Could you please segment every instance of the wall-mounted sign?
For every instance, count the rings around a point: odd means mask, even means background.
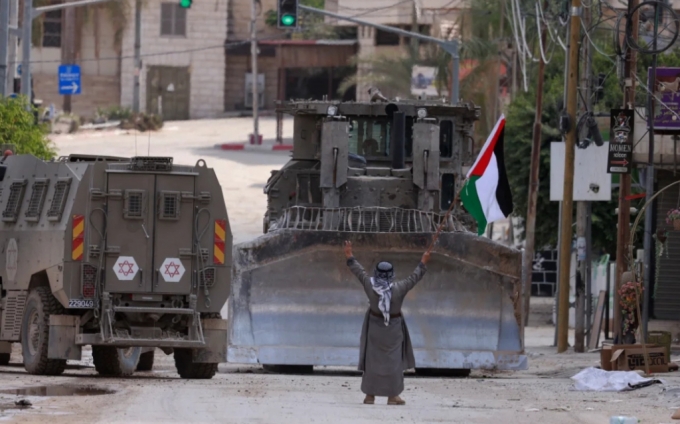
[[[608,152],[607,169],[607,173],[623,174],[627,174],[631,173],[632,165],[633,143],[632,139],[634,124],[634,111],[631,109],[612,109],[611,112],[609,154]]]

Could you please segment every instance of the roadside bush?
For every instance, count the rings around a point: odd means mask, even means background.
[[[157,131],[163,127],[163,121],[162,117],[158,115],[152,114],[138,113],[140,114],[134,114],[129,118],[121,122],[121,128],[126,129],[135,129],[142,132],[147,131]]]
[[[48,159],[52,157],[56,154],[47,137],[47,127],[36,125],[33,111],[29,111],[25,108],[28,104],[27,98],[21,97],[17,98],[0,98],[0,142],[6,144],[12,144],[16,146],[16,153],[21,154],[29,153],[43,159]]]
[[[123,121],[131,118],[133,114],[131,108],[116,105],[108,108],[97,108],[97,116],[104,119],[116,121],[117,120]]]

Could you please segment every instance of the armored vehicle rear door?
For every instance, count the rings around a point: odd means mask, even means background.
[[[178,293],[185,294],[190,292],[192,273],[192,261],[191,254],[192,250],[194,177],[186,175],[156,175],[156,200],[154,262],[155,273],[154,292],[173,294]]]
[[[138,292],[148,292],[152,291],[153,266],[152,262],[154,245],[153,241],[154,227],[155,174],[123,173],[112,172],[108,174],[108,190],[109,194],[107,224],[106,268],[106,291],[131,293]]]

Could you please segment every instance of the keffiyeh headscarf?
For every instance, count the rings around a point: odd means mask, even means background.
[[[377,266],[374,272],[374,276],[371,280],[372,287],[374,291],[379,297],[378,307],[383,315],[385,325],[388,326],[390,319],[390,309],[392,290],[393,285],[392,281],[394,274],[392,265],[388,262],[380,262]]]

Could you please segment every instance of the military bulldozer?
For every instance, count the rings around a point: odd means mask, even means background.
[[[473,369],[519,370],[528,367],[523,345],[523,324],[521,320],[521,252],[476,234],[474,220],[458,205],[448,217],[446,213],[464,183],[466,172],[474,161],[473,123],[480,118],[480,108],[467,104],[452,105],[420,101],[345,103],[322,101],[292,101],[281,107],[295,118],[292,159],[281,169],[273,172],[264,189],[268,202],[261,237],[234,247],[234,269],[229,306],[228,362],[262,364],[273,371],[308,371],[314,366],[355,366],[358,362],[360,331],[367,304],[364,291],[347,268],[341,246],[345,239],[353,242],[355,256],[370,272],[379,260],[391,261],[395,266],[397,279],[409,276],[441,225],[442,232],[434,247],[426,276],[407,297],[403,310],[412,340],[418,372],[466,375]]]
[[[0,205],[0,273],[1,291],[0,314],[0,365],[9,363],[12,343],[21,343],[24,367],[30,374],[59,375],[64,371],[67,360],[81,360],[83,346],[91,344],[94,366],[101,375],[120,376],[153,369],[155,347],[173,355],[177,370],[182,378],[212,378],[219,362],[226,362],[226,321],[221,319],[220,311],[228,295],[231,271],[231,232],[221,189],[214,172],[201,160],[194,166],[176,165],[171,157],[139,157],[127,158],[74,155],[46,162],[30,155],[8,155],[1,160]]]

